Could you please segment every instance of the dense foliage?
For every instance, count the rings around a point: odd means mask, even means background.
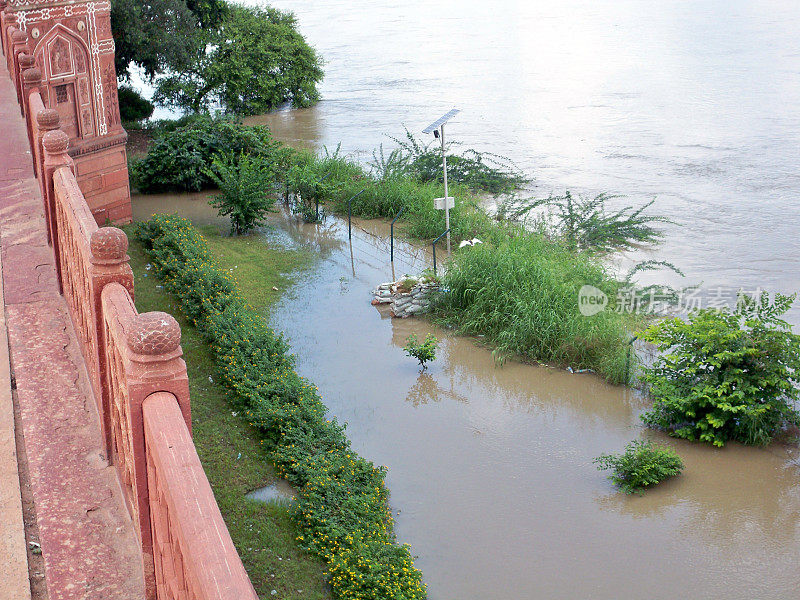
[[[203,31],[217,27],[225,14],[227,3],[222,0],[150,0],[146,3],[135,0],[114,0],[111,4],[111,24],[115,47],[116,72],[120,77],[128,78],[130,64],[141,66],[146,76],[151,78],[159,73],[169,70],[179,71],[187,67],[203,43]]]
[[[320,99],[316,85],[322,80],[321,59],[298,32],[296,19],[292,13],[270,8],[266,9],[230,4],[219,28],[207,31],[207,38],[186,67],[172,72],[159,80],[154,98],[158,103],[193,111],[206,111],[215,106],[220,106],[229,112],[245,115],[263,113],[290,101],[294,107],[307,107]]]
[[[231,275],[215,264],[204,240],[188,221],[178,217],[161,215],[139,225],[136,231],[167,290],[179,298],[183,309],[208,342],[215,355],[223,383],[232,391],[232,400],[262,434],[269,453],[281,474],[299,490],[294,515],[301,529],[303,545],[327,561],[331,587],[336,597],[362,600],[387,599],[412,600],[426,597],[419,570],[414,568],[409,547],[396,545],[383,467],[376,467],[353,451],[341,425],[326,416],[327,411],[314,385],[294,372],[294,360],[284,339],[269,328],[259,314],[245,301]]]
[[[777,294],[773,303],[765,293],[755,297],[741,294],[736,309],[704,309],[693,312],[686,321],[676,318],[665,320],[648,328],[641,338],[656,345],[661,353],[653,367],[645,369],[644,379],[654,400],[654,407],[642,417],[649,425],[663,429],[676,437],[707,442],[721,447],[728,439],[748,444],[768,444],[785,424],[800,424],[800,417],[796,405],[800,391],[800,336],[793,334],[790,325],[780,318],[791,306],[795,297]]]
[[[131,183],[142,193],[154,193],[172,191],[198,191],[213,184],[208,172],[214,157],[221,154],[247,154],[258,155],[266,158],[280,152],[277,143],[273,141],[269,130],[264,127],[244,127],[228,118],[200,116],[188,121],[185,125],[164,133],[157,138],[146,157],[132,163]]]
[[[267,213],[274,210],[275,199],[273,195],[275,176],[272,163],[265,157],[258,155],[252,156],[244,153],[238,155],[232,154],[218,155],[212,160],[212,165],[207,174],[219,189],[220,194],[211,200],[210,204],[217,209],[220,216],[228,216],[231,223],[231,233],[238,235],[245,233],[263,223]]]
[[[600,470],[611,470],[610,479],[626,493],[642,493],[646,487],[654,485],[665,479],[681,474],[684,465],[680,457],[671,448],[654,445],[648,440],[635,440],[627,444],[622,454],[603,454],[592,461],[597,463]]]
[[[419,342],[415,334],[411,334],[406,340],[406,344],[403,349],[407,355],[418,360],[423,370],[426,368],[426,363],[435,360],[436,356],[436,352],[438,345],[438,339],[428,332],[423,342]]]
[[[154,109],[154,105],[135,90],[129,86],[123,86],[118,87],[118,93],[120,116],[123,123],[136,122],[149,118],[153,113]]]

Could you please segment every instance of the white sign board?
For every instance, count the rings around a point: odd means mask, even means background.
[[[443,210],[446,208],[445,204],[445,200],[447,200],[447,209],[454,209],[454,197],[448,197],[446,198],[435,198],[434,201],[435,208],[439,210]]]

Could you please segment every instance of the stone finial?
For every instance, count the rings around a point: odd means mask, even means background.
[[[37,113],[36,117],[40,130],[48,131],[51,130],[58,129],[60,122],[60,116],[56,109],[44,109]]]
[[[137,315],[132,321],[130,329],[127,335],[127,341],[130,348],[136,353],[150,356],[169,353],[175,351],[180,346],[181,333],[179,325],[172,315],[164,312],[154,311]]]
[[[103,227],[96,230],[91,234],[90,243],[90,249],[94,263],[105,264],[114,264],[122,262],[127,259],[128,239],[123,231],[115,227]]]
[[[24,84],[33,87],[38,87],[41,83],[42,79],[42,75],[40,69],[33,67],[32,68],[28,68],[23,71],[23,78]]]
[[[24,42],[28,41],[28,36],[27,32],[15,28],[11,35],[11,39],[13,43]]]
[[[65,153],[69,145],[69,138],[66,133],[59,129],[55,129],[43,134],[42,141],[46,153],[57,155]]]
[[[18,59],[19,65],[21,70],[29,69],[33,67],[35,63],[34,57],[29,54],[23,52],[19,54]]]

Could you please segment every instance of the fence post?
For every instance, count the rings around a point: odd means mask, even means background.
[[[391,222],[390,227],[390,262],[394,263],[393,262],[394,248],[394,236],[393,232],[395,223],[402,214],[404,210],[403,206],[395,217]]]
[[[53,250],[54,250],[56,271],[59,293],[63,293],[62,278],[60,258],[61,250],[59,246],[59,233],[57,229],[57,223],[55,207],[56,202],[53,181],[53,176],[56,170],[63,167],[67,167],[74,172],[74,163],[67,153],[69,142],[67,134],[60,129],[56,129],[47,132],[42,138],[44,158],[44,181],[46,212],[48,218]]]
[[[450,232],[450,228],[447,228],[443,233],[434,240],[432,244],[433,252],[433,265],[434,275],[436,275],[437,268],[436,255],[436,243],[444,236]]]
[[[102,436],[105,441],[105,455],[108,461],[112,461],[113,437],[111,423],[111,394],[108,381],[108,357],[104,330],[105,326],[102,302],[102,291],[108,283],[118,283],[124,287],[132,299],[134,298],[134,280],[132,270],[129,264],[130,258],[127,253],[128,247],[128,238],[122,230],[114,227],[97,228],[91,235],[90,242],[91,263],[90,268],[91,283],[90,292],[97,339],[99,387],[98,393],[100,402],[99,410],[101,421]]]

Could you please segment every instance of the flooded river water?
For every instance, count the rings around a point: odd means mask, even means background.
[[[795,0],[579,0],[539,1],[499,0],[488,2],[397,0],[311,1],[275,0],[270,4],[296,12],[302,32],[326,61],[321,103],[307,110],[277,112],[261,118],[279,138],[316,147],[342,145],[342,150],[367,160],[378,144],[393,145],[387,135],[403,136],[402,123],[416,133],[452,106],[463,110],[448,128],[448,139],[507,156],[535,178],[537,196],[563,192],[624,194],[635,204],[656,198],[655,210],[680,224],[670,228],[664,245],[655,253],[635,257],[669,260],[685,271],[691,284],[700,282],[713,296],[719,288],[792,292],[800,290],[800,4]],[[794,325],[800,325],[800,305],[789,316]]]
[[[369,304],[371,288],[392,277],[385,223],[357,222],[350,246],[345,222],[329,218],[324,225],[303,225],[279,214],[264,234],[276,244],[315,249],[320,259],[271,312],[272,325],[287,334],[298,361],[298,370],[317,384],[332,413],[348,424],[348,433],[357,451],[388,469],[388,483],[400,541],[410,543],[427,582],[431,600],[468,600],[673,598],[794,599],[800,586],[800,473],[797,448],[775,444],[765,449],[730,445],[721,451],[643,430],[637,417],[647,404],[636,392],[603,383],[596,377],[511,362],[497,368],[489,352],[470,339],[454,336],[419,319],[396,320]],[[619,493],[590,461],[599,454],[619,449],[642,434],[676,447],[686,464],[685,473],[637,498]],[[177,211],[199,223],[227,224],[211,214],[202,194],[176,197],[134,197],[134,213],[138,220],[158,211]],[[433,332],[443,342],[437,359],[423,374],[402,349],[408,334]],[[424,250],[398,242],[395,273],[414,272],[431,263]]]
[[[387,469],[399,540],[411,544],[433,600],[468,600],[673,598],[795,599],[800,588],[800,475],[797,449],[775,444],[766,449],[731,446],[719,450],[673,440],[642,429],[638,416],[647,403],[634,392],[605,384],[593,376],[510,363],[500,369],[475,341],[453,336],[418,319],[393,320],[369,304],[369,290],[392,277],[384,224],[360,223],[349,246],[345,225],[331,218],[324,226],[303,226],[280,217],[268,234],[281,244],[311,246],[320,252],[319,263],[271,313],[274,326],[287,334],[298,357],[298,370],[316,383],[332,413],[345,422],[356,450]],[[508,156],[535,178],[534,194],[619,192],[637,203],[656,198],[655,211],[676,221],[661,249],[634,256],[672,261],[703,286],[795,292],[800,288],[800,5],[794,0],[716,0],[657,2],[650,0],[435,2],[386,0],[320,1],[274,0],[270,4],[296,12],[303,33],[326,60],[323,100],[311,109],[282,111],[254,119],[269,125],[278,138],[297,145],[336,147],[365,161],[375,146],[403,133],[402,124],[417,132],[453,105],[463,110],[447,133],[468,146]],[[635,498],[618,493],[590,461],[642,434],[675,446],[686,463],[685,474]],[[432,331],[443,341],[439,357],[424,374],[401,350],[408,334]],[[203,203],[157,197],[134,200],[137,216],[174,208],[200,221],[213,221]],[[396,275],[429,265],[424,252],[401,243]],[[800,326],[800,307],[789,318]]]

